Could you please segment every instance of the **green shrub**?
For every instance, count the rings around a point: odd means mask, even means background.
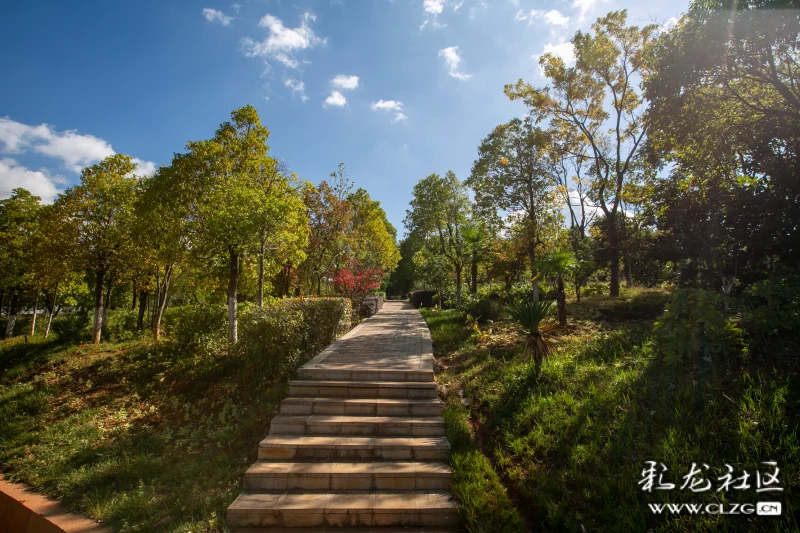
[[[701,358],[736,355],[741,337],[741,330],[727,320],[718,310],[720,298],[717,294],[698,289],[683,289],[674,292],[665,312],[654,324],[654,333],[665,360],[671,364],[684,360],[691,360],[696,362]]]
[[[503,311],[503,306],[498,300],[491,298],[485,298],[478,300],[474,300],[470,302],[465,306],[468,313],[481,322],[492,321],[497,321],[500,317]]]
[[[107,322],[103,326],[103,339],[108,341],[119,342],[130,340],[138,335],[136,330],[138,315],[138,310],[122,309],[109,310]]]
[[[643,293],[630,298],[616,298],[597,302],[597,309],[601,318],[605,320],[656,320],[664,311],[666,306],[669,301],[669,296],[661,293]]]
[[[287,377],[296,368],[320,352],[344,333],[349,330],[352,318],[352,309],[350,300],[346,298],[283,299],[272,306],[261,309],[255,308],[241,314],[239,322],[239,343],[236,351],[250,362],[261,367],[267,366],[267,372],[279,379]]]
[[[607,292],[607,285],[602,283],[593,283],[581,289],[582,296],[600,296]]]
[[[793,337],[800,333],[800,276],[794,273],[777,271],[771,274],[768,278],[754,284],[743,292],[742,299],[744,310],[744,327],[748,335],[757,342],[761,342],[780,337]]]
[[[227,308],[221,305],[216,306],[185,306],[167,309],[162,320],[164,330],[178,345],[189,348],[203,345],[213,338],[225,338],[227,333]]]
[[[87,309],[82,311],[62,312],[54,317],[51,326],[51,330],[60,340],[77,342],[90,338],[91,334],[91,318]]]

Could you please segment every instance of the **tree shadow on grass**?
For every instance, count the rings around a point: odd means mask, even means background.
[[[714,383],[697,368],[667,368],[654,353],[645,328],[635,326],[607,334],[584,346],[574,357],[574,365],[545,365],[542,376],[530,372],[506,383],[506,389],[493,404],[488,426],[497,447],[496,461],[510,472],[527,472],[523,475],[510,476],[525,504],[542,528],[549,531],[796,531],[793,509],[798,509],[797,496],[787,491],[789,514],[772,522],[743,517],[682,517],[654,516],[646,503],[687,502],[718,502],[720,495],[676,491],[647,494],[638,485],[646,460],[664,462],[678,488],[693,461],[722,469],[725,463],[754,472],[761,460],[776,460],[790,479],[798,473],[798,438],[785,398],[791,396],[792,384],[777,374],[763,374],[750,380],[733,362],[716,371],[722,378]],[[729,500],[742,502],[757,501],[755,492],[727,496]],[[714,482],[721,471],[708,474]]]

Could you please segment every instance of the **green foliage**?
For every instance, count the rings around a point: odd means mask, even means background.
[[[496,299],[489,297],[475,300],[466,306],[466,311],[480,322],[495,321],[499,319],[503,312],[503,305]]]
[[[240,325],[242,336],[237,351],[249,362],[265,369],[266,374],[273,375],[279,380],[289,375],[293,370],[318,353],[349,329],[353,315],[350,300],[346,298],[301,298],[280,300],[275,305],[260,309],[256,308],[242,313]]]
[[[550,332],[557,326],[552,323],[543,324],[552,306],[552,301],[541,301],[523,300],[511,304],[506,307],[506,312],[522,329],[526,338],[526,343],[524,353],[532,357],[538,370],[541,366],[542,360],[551,353],[552,349],[549,343]]]
[[[91,332],[89,328],[90,320],[88,310],[76,310],[69,312],[61,313],[53,318],[51,326],[52,331],[60,341],[69,342],[79,342],[90,338]]]
[[[718,309],[720,305],[720,298],[716,294],[698,289],[693,290],[683,289],[675,291],[664,313],[655,324],[654,333],[666,361],[673,364],[683,361],[699,362],[700,358],[732,357],[738,353],[738,345],[742,334],[741,330],[723,316]]]
[[[226,330],[227,318],[225,306],[186,306],[168,309],[164,318],[164,325],[167,335],[179,345],[188,348],[197,347],[202,345],[214,338],[224,337]]]
[[[103,325],[103,332],[107,339],[112,342],[123,342],[132,340],[139,335],[137,328],[138,311],[127,309],[117,309],[108,311],[108,319]]]

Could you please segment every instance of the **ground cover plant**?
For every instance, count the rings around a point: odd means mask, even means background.
[[[225,530],[225,510],[240,491],[244,472],[255,459],[257,447],[287,390],[286,376],[346,330],[350,318],[348,299],[287,300],[262,311],[243,312],[240,344],[234,347],[226,343],[225,310],[220,308],[216,332],[203,332],[196,322],[186,323],[172,338],[197,340],[183,343],[142,339],[98,345],[66,343],[56,337],[14,338],[0,343],[0,466],[8,480],[23,482],[64,504],[69,509],[97,519],[118,531],[158,531],[191,532]],[[183,314],[197,317],[199,310],[186,310]]]
[[[658,348],[652,319],[603,320],[601,311],[612,306],[636,306],[665,294],[624,290],[620,300],[600,296],[585,298],[581,304],[569,302],[576,319],[554,336],[552,354],[544,360],[539,375],[534,364],[523,356],[525,341],[522,333],[507,318],[494,322],[487,336],[465,326],[464,312],[422,310],[432,332],[435,354],[444,368],[440,380],[446,393],[449,439],[466,444],[453,445],[454,492],[462,498],[463,514],[468,531],[797,531],[800,442],[798,435],[798,366],[787,367],[782,354],[759,353],[757,357],[740,356],[698,364],[674,365]],[[643,491],[640,482],[647,460],[665,463],[672,481],[681,484],[693,462],[711,466],[707,476],[717,486],[727,463],[738,469],[758,470],[760,461],[778,462],[782,492],[766,498],[752,490],[740,492]],[[653,515],[647,503],[716,502],[753,503],[762,500],[783,502],[782,517]],[[476,470],[486,485],[496,479],[493,491],[473,484]],[[513,502],[514,512],[500,512],[501,501]]]

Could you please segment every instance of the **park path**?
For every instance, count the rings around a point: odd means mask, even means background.
[[[447,461],[450,446],[444,434],[444,427],[433,369],[433,354],[429,330],[419,312],[406,302],[389,302],[376,315],[366,320],[298,370],[298,378],[290,382],[289,396],[282,401],[280,412],[271,422],[269,435],[260,443],[258,459],[245,474],[244,490],[227,510],[228,525],[235,531],[294,531],[323,532],[332,531],[385,532],[395,531],[423,533],[451,531],[458,523],[457,504],[449,490],[451,474]]]

